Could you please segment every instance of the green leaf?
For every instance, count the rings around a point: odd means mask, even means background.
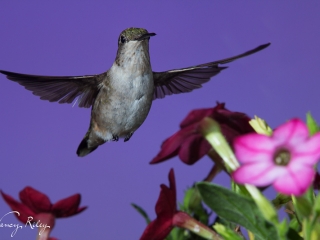
[[[302,197],[292,197],[295,209],[300,219],[302,220],[302,218],[308,218],[312,215],[313,209],[312,210],[312,205],[308,199],[304,196],[300,196]]]
[[[193,187],[188,189],[185,193],[184,201],[182,207],[180,204],[180,209],[188,213],[193,216],[193,217],[206,225],[207,225],[208,221],[210,215],[204,207],[202,203],[202,200],[199,192],[197,188]]]
[[[189,212],[190,213],[192,212],[201,205],[201,198],[199,193],[197,189],[193,187],[191,188],[190,188],[185,191],[185,195],[183,203],[184,209],[184,210]]]
[[[146,221],[146,222],[148,225],[151,221],[146,212],[139,206],[133,203],[130,204],[142,215],[142,216]]]
[[[320,195],[319,192],[315,200],[314,207],[314,211],[318,214],[320,214]]]
[[[283,221],[278,224],[278,234],[284,238],[285,239],[286,239],[285,237],[287,234],[289,229],[288,228],[287,222],[285,218]]]
[[[186,230],[184,229],[175,227],[175,228],[172,229],[170,233],[166,238],[166,240],[185,240],[186,238],[186,233],[185,235]]]
[[[318,221],[320,221],[320,195],[319,192],[315,199],[314,206],[313,204],[314,219]]]
[[[223,224],[216,223],[214,226],[214,228],[224,239],[229,240],[243,240],[243,238],[241,237],[235,232],[231,229],[226,227],[227,226],[221,225]]]
[[[299,234],[299,233],[291,228],[289,228],[289,229],[286,236],[288,238],[286,239],[295,240],[303,240],[303,239]]]
[[[310,112],[308,112],[306,118],[307,124],[309,131],[309,132],[311,136],[318,132],[319,132],[319,127],[314,118],[312,117]]]
[[[313,185],[312,183],[310,187],[309,187],[304,195],[306,198],[311,204],[312,206],[315,200],[315,197]]]
[[[290,228],[295,231],[298,232],[302,231],[301,230],[301,225],[298,221],[296,217],[294,217],[290,220],[289,227]]]
[[[264,219],[254,201],[248,198],[237,194],[229,190],[218,185],[213,184],[204,182],[199,182],[197,186],[204,202],[219,216],[229,221],[240,225],[244,227],[248,230],[252,232],[256,237],[267,240],[268,239],[273,240],[280,239],[276,228],[274,225]]]
[[[316,239],[318,240],[320,237],[320,226],[319,224],[315,224],[312,226],[311,235],[312,239]]]

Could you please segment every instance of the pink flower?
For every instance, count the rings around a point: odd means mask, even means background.
[[[313,167],[317,162],[320,156],[320,132],[310,137],[307,127],[300,119],[292,119],[276,129],[271,137],[265,135],[255,134],[249,134],[236,138],[234,142],[234,146],[236,157],[243,165],[236,170],[232,175],[235,182],[242,184],[251,184],[257,186],[266,186],[272,184],[276,190],[280,193],[288,195],[302,195],[312,183],[315,175],[315,171]]]
[[[150,163],[153,164],[165,161],[178,155],[183,162],[189,165],[193,164],[207,154],[212,147],[202,135],[198,132],[200,121],[206,117],[210,117],[215,120],[220,124],[222,132],[230,144],[235,137],[246,133],[255,132],[249,124],[250,119],[246,114],[238,112],[233,112],[226,109],[224,103],[219,103],[214,108],[200,109],[194,110],[189,113],[185,119],[181,122],[180,127],[181,129],[173,135],[164,141],[161,147],[161,150],[158,154]]]

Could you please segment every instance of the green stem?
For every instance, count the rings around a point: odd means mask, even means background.
[[[174,215],[173,220],[173,225],[186,229],[206,239],[213,240],[223,240],[215,231],[202,223],[191,217],[191,216],[184,212],[179,211]]]

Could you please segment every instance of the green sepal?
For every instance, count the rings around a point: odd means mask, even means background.
[[[310,136],[314,135],[315,133],[319,132],[319,127],[317,123],[313,117],[312,116],[310,112],[308,112],[306,116],[306,120],[309,131]]]
[[[218,215],[215,220],[213,225],[218,224],[216,223],[221,224],[227,227],[227,228],[234,229],[238,226],[240,226],[236,224],[220,217]]]
[[[311,204],[312,205],[314,204],[315,198],[314,189],[312,184],[311,183],[310,187],[309,187],[304,195],[305,197]]]
[[[314,206],[313,205],[313,210],[317,217],[320,216],[320,194],[318,194],[315,199]]]
[[[173,228],[169,235],[164,239],[166,240],[206,240],[206,239],[191,232],[185,229],[176,227],[174,228]]]
[[[298,215],[300,221],[302,221],[303,218],[309,218],[312,214],[313,207],[309,200],[304,196],[298,197],[296,196],[292,198],[293,200],[295,210]]]
[[[282,207],[282,205],[283,205],[291,201],[291,199],[292,201],[291,196],[281,194],[277,194],[276,198],[272,200],[272,203],[276,209],[278,209]]]

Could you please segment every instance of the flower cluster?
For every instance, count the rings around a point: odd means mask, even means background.
[[[176,190],[176,184],[173,168],[169,173],[169,186],[160,185],[160,194],[155,206],[156,218],[151,222],[146,213],[139,207],[135,205],[137,210],[144,216],[149,223],[142,234],[140,240],[184,239],[188,240],[195,239],[195,234],[204,239],[222,240],[244,239],[239,226],[246,228],[256,239],[301,239],[302,234],[305,239],[320,239],[320,195],[315,195],[312,188],[319,189],[320,183],[320,176],[316,171],[316,166],[320,158],[320,128],[309,114],[307,124],[295,118],[272,130],[264,120],[257,118],[250,120],[246,114],[227,110],[224,104],[219,103],[213,108],[193,110],[180,124],[180,130],[163,142],[160,153],[151,161],[152,164],[162,162],[178,155],[185,164],[192,165],[205,155],[218,157],[235,184],[233,191],[208,182],[208,178],[203,182],[197,183],[191,188],[187,190],[184,202],[177,207]],[[1,191],[2,197],[12,210],[19,213],[15,216],[23,223],[30,221],[33,223],[40,222],[44,225],[39,230],[37,240],[56,240],[49,236],[57,218],[70,217],[83,211],[88,207],[79,207],[82,195],[76,194],[52,204],[46,195],[30,187],[25,187],[19,194],[20,202]],[[280,223],[276,211],[280,206],[285,206],[291,221],[289,226],[284,222]],[[271,185],[274,187],[278,194],[271,202],[265,198],[261,190]],[[204,202],[218,217],[216,222],[210,225],[208,221],[210,214],[203,205]],[[264,187],[259,189],[255,187]]]
[[[297,226],[296,231],[291,232],[293,239],[299,239],[298,232],[305,228],[303,235],[315,229],[316,219],[320,215],[317,211],[320,207],[320,200],[308,199],[308,201],[315,204],[306,208],[307,200],[302,198],[310,186],[319,189],[320,176],[314,169],[320,158],[320,138],[319,127],[313,119],[308,126],[300,120],[295,118],[285,123],[274,130],[269,127],[264,120],[257,118],[250,120],[244,113],[234,112],[225,109],[224,104],[217,104],[216,108],[193,110],[180,124],[181,129],[163,143],[160,152],[150,163],[158,163],[178,155],[184,163],[191,165],[210,152],[215,151],[223,160],[226,165],[230,164],[226,169],[230,174],[233,181],[238,184],[238,194],[226,189],[207,183],[200,183],[196,185],[203,201],[223,219],[244,226],[259,238],[264,239],[263,227],[267,229],[268,234],[274,234],[274,239],[282,239],[279,233],[284,231],[284,225],[279,223],[274,208],[256,187],[267,187],[272,184],[279,195],[273,201],[274,206],[278,207],[287,204],[288,212],[296,212],[296,215],[291,215],[290,219],[305,223]],[[174,227],[183,228],[191,232],[198,228],[197,234],[207,239],[221,239],[221,235],[227,239],[241,239],[240,233],[218,223],[214,224],[214,231],[185,212],[177,209],[176,204],[176,188],[172,169],[169,174],[169,187],[162,185],[160,195],[155,207],[157,218],[148,225],[143,233],[141,240],[160,240],[166,238]],[[248,212],[259,211],[261,215],[255,215],[251,220]],[[180,239],[181,235],[174,233],[168,239]],[[239,195],[250,195],[255,204]],[[256,225],[248,224],[246,222],[257,221]],[[320,237],[320,232],[312,234]],[[272,227],[266,228],[269,223]],[[294,200],[293,205],[289,203]],[[241,208],[236,208],[237,204]]]

